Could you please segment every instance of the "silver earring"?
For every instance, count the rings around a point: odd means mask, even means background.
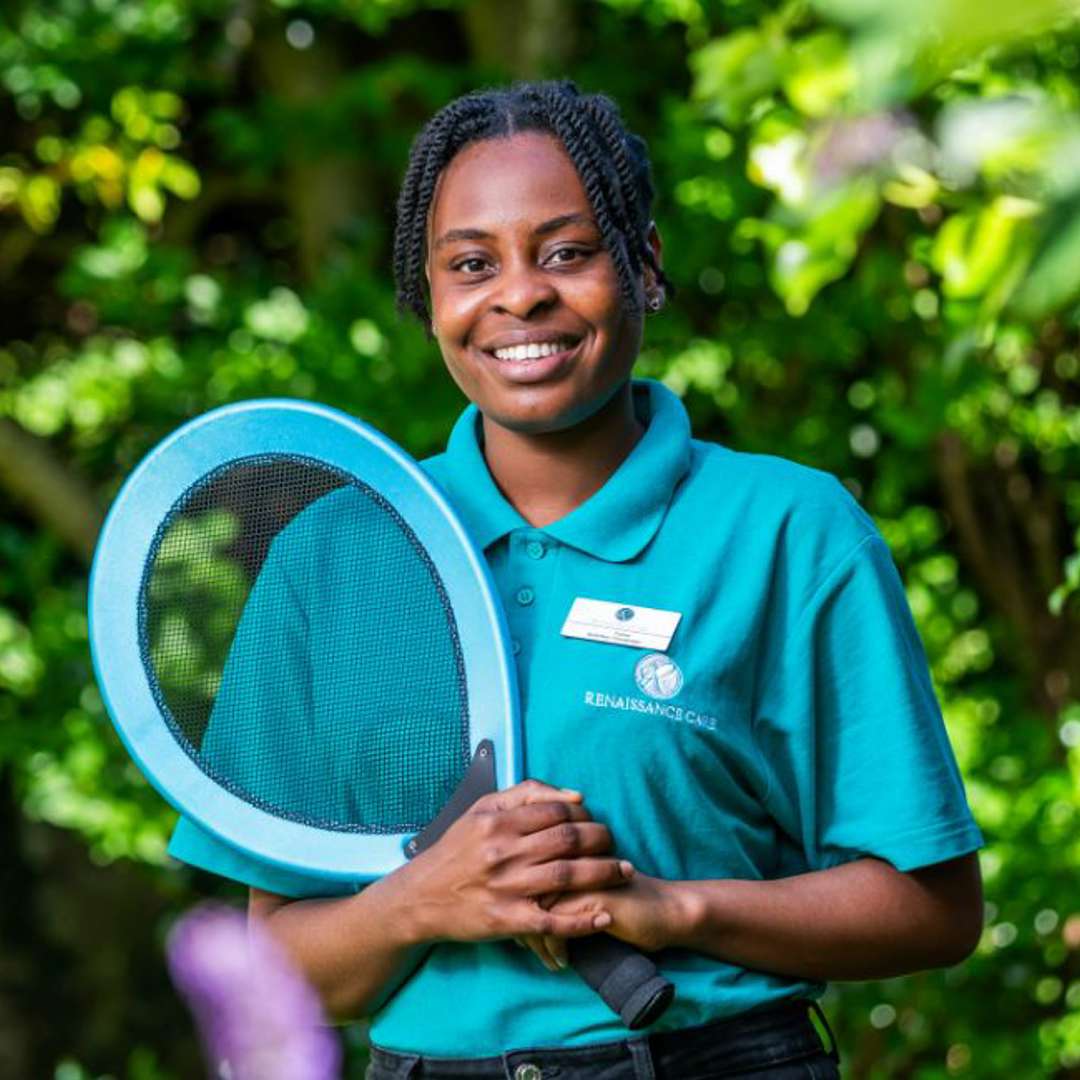
[[[649,311],[654,313],[659,311],[663,305],[663,291],[658,289],[650,291],[646,299],[646,305]]]

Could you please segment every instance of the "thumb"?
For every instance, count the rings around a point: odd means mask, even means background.
[[[552,802],[554,801],[580,803],[583,799],[582,792],[572,789],[555,787],[536,780],[529,779],[521,782],[509,788],[483,796],[473,805],[478,809],[505,811],[534,803]]]

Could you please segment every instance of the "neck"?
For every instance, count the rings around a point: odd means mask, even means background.
[[[610,401],[593,415],[569,429],[552,433],[530,434],[513,431],[483,418],[484,455],[493,478],[505,497],[531,525],[541,528],[564,517],[600,489],[631,451],[645,430],[634,415],[631,385],[629,380]]]

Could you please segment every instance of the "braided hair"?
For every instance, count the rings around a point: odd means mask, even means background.
[[[518,82],[506,88],[473,91],[451,102],[435,114],[414,140],[398,200],[393,258],[398,310],[413,313],[430,330],[431,317],[425,292],[424,270],[428,213],[439,175],[458,152],[471,143],[532,131],[550,134],[561,142],[580,177],[606,248],[614,264],[625,303],[635,312],[641,312],[637,283],[644,267],[650,267],[659,283],[672,295],[675,290],[658,265],[647,239],[654,193],[645,141],[626,129],[614,101],[602,94],[582,94],[571,80]]]

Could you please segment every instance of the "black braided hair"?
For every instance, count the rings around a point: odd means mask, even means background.
[[[603,243],[612,258],[625,302],[634,312],[641,309],[637,284],[645,265],[652,270],[658,283],[672,295],[675,290],[657,263],[647,240],[654,191],[645,141],[627,130],[614,102],[603,94],[582,94],[571,80],[514,83],[510,87],[475,91],[451,102],[435,114],[414,140],[398,200],[393,259],[398,309],[413,313],[430,330],[430,315],[425,286],[426,235],[428,214],[438,177],[458,152],[473,143],[530,130],[550,134],[561,142],[579,175],[597,221]]]

